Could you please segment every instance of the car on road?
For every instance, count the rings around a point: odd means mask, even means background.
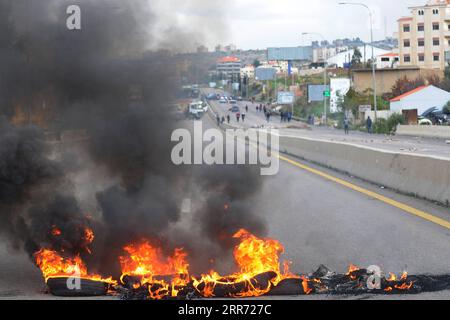
[[[188,116],[192,118],[198,119],[202,118],[204,114],[208,111],[208,107],[207,104],[201,101],[197,101],[190,103],[188,107]]]
[[[209,94],[208,94],[207,98],[206,96],[207,100],[217,100],[217,95],[213,93]]]
[[[223,97],[221,97],[219,101],[220,104],[227,104],[227,100]]]
[[[427,110],[419,116],[419,124],[429,124],[428,120],[434,125],[448,125],[449,123],[448,115],[443,112],[443,111],[436,107],[434,107]]]
[[[418,124],[421,125],[429,125],[429,126],[433,125],[432,121],[428,119],[424,118],[423,119],[419,119]]]
[[[236,105],[232,107],[228,110],[234,113],[238,113],[240,112],[240,108]]]
[[[234,105],[238,104],[237,103],[237,100],[229,100],[229,104]]]

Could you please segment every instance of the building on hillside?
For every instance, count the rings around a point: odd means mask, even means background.
[[[218,53],[223,53],[230,54],[234,53],[238,51],[237,46],[233,44],[230,44],[225,46],[218,44],[215,48],[215,52]]]
[[[337,55],[328,59],[327,62],[328,65],[333,66],[333,65],[339,68],[343,68],[351,62],[354,52],[354,47],[349,50],[337,53]],[[372,48],[369,44],[364,46],[358,47],[359,51],[361,52],[362,56],[361,63],[367,63],[372,57]],[[384,54],[389,53],[390,51],[374,47],[374,57]]]
[[[398,34],[399,42],[400,66],[418,66],[422,68],[437,69],[444,70],[446,65],[445,53],[450,50],[450,0],[431,0],[422,6],[411,7],[411,16],[407,17],[403,17],[398,20],[398,26],[399,30]]]
[[[251,79],[254,79],[255,77],[255,67],[252,65],[247,65],[242,68],[241,68],[240,72],[241,78],[247,77]]]
[[[443,72],[439,70],[423,69],[416,67],[399,67],[395,68],[377,69],[375,75],[377,87],[377,94],[382,95],[391,92],[394,85],[399,79],[406,77],[411,80],[421,77],[425,79],[434,76],[443,77]],[[352,71],[352,81],[354,90],[361,94],[373,89],[373,78],[372,69],[368,68],[366,69],[357,69]]]
[[[237,46],[233,44],[228,44],[230,45],[225,46],[225,48],[224,48],[226,52],[233,53],[237,51],[238,51]]]
[[[417,114],[420,115],[429,109],[435,107],[442,109],[447,102],[450,101],[450,93],[446,91],[431,85],[427,86],[422,86],[415,89],[400,96],[394,98],[390,100],[390,110],[396,112],[400,113],[406,110],[417,110]]]
[[[262,61],[261,63],[261,67],[275,68],[276,69],[278,74],[284,74],[288,72],[288,62],[286,61]]]
[[[315,63],[324,62],[338,54],[338,49],[335,47],[317,47],[313,49],[313,62]]]
[[[399,61],[399,55],[398,53],[390,52],[392,53],[388,53],[377,56],[376,66],[380,69],[393,68],[394,68],[398,67]]]
[[[241,61],[239,58],[231,56],[226,56],[228,57],[224,57],[217,60],[216,70],[217,74],[222,76],[224,79],[228,79],[232,80],[237,81],[240,75],[241,71]]]

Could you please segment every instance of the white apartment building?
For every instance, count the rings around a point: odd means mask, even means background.
[[[240,72],[241,78],[244,78],[246,76],[251,79],[254,79],[255,77],[255,69],[253,65],[247,65],[242,68],[241,68]]]
[[[450,0],[430,0],[424,6],[411,7],[411,16],[402,18],[398,20],[399,28],[399,58],[400,66],[417,66],[423,68],[444,70],[446,65],[445,57],[447,51],[450,51]]]
[[[336,47],[318,47],[320,48],[315,48],[313,51],[313,61],[314,63],[318,63],[326,61],[331,58],[337,55],[338,51]]]
[[[388,53],[377,56],[377,60],[376,65],[378,69],[383,69],[394,68],[398,67],[399,61],[399,55],[398,53],[390,52],[392,53]]]
[[[242,65],[241,60],[236,57],[230,56],[226,56],[228,57],[223,57],[217,60],[216,70],[217,74],[221,75],[227,78],[228,79],[230,79],[237,80],[241,72],[241,69]]]

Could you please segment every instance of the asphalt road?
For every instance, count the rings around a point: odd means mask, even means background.
[[[245,122],[237,122],[235,115],[229,112],[230,104],[221,104],[217,101],[210,101],[213,110],[222,116],[231,115],[231,125],[236,127],[245,128],[249,128],[268,127],[278,129],[281,136],[288,136],[308,138],[334,142],[346,143],[362,147],[367,147],[399,153],[429,156],[450,159],[450,145],[443,139],[424,138],[403,136],[370,135],[363,132],[351,131],[348,136],[341,130],[330,128],[325,128],[318,126],[311,126],[307,129],[298,129],[305,125],[293,120],[291,123],[282,123],[279,116],[272,116],[271,121],[267,122],[263,112],[256,112],[256,105],[248,101],[237,102],[241,111],[246,113],[246,117]],[[209,89],[203,89],[204,93],[218,92],[217,90]],[[249,111],[245,112],[245,106],[249,106]]]
[[[354,264],[362,266],[377,265],[387,272],[401,273],[404,269],[413,274],[450,274],[450,230],[413,216],[397,208],[327,180],[281,160],[279,173],[271,177],[265,177],[263,191],[253,198],[254,207],[265,220],[269,228],[269,236],[282,242],[286,248],[284,258],[292,260],[292,271],[306,273],[313,271],[322,263],[337,272],[346,272],[349,265]],[[0,246],[0,299],[59,299],[43,293],[44,284],[39,272],[25,255],[8,252],[2,243]],[[434,205],[428,202],[404,196],[334,172],[302,162],[307,165],[360,186],[450,221],[449,209]],[[367,296],[356,298],[375,299],[450,299],[450,291],[414,296]],[[352,299],[356,297],[342,297],[313,296],[309,297],[287,297],[291,299]],[[205,117],[203,121],[206,128],[214,126],[214,122]]]

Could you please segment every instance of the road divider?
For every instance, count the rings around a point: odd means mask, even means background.
[[[400,135],[429,138],[450,139],[450,126],[429,126],[407,125],[399,125],[395,134]]]
[[[442,158],[403,154],[349,144],[288,136],[280,136],[280,152],[300,158],[333,169],[337,170],[362,179],[409,195],[437,202],[444,205],[449,206],[450,198],[450,161]]]
[[[395,207],[404,211],[410,214],[418,217],[441,226],[450,230],[450,222],[440,218],[418,209],[412,207],[387,197],[377,193],[355,185],[347,181],[343,180],[310,167],[288,158],[280,155],[280,160],[290,163],[290,164],[334,182],[360,193],[361,193],[385,203]]]

